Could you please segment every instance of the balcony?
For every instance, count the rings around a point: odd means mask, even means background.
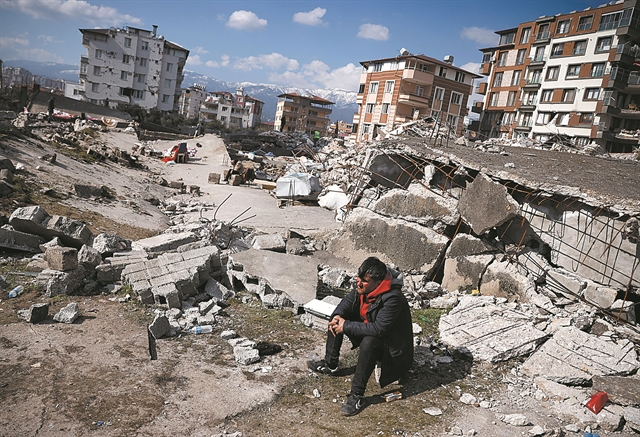
[[[488,83],[486,82],[482,82],[477,85],[475,92],[482,95],[486,95],[488,86]]]
[[[550,42],[550,37],[551,37],[550,33],[547,29],[546,31],[540,32],[537,34],[535,39],[534,44],[541,44]]]
[[[481,114],[483,110],[483,102],[481,101],[475,101],[471,108],[471,111],[475,113]]]
[[[525,85],[522,87],[526,89],[537,88],[535,89],[540,88],[541,84],[541,79],[539,78],[529,78],[531,79],[527,79]]]
[[[537,55],[531,58],[530,57],[530,61],[529,65],[532,66],[542,66],[546,63],[547,57],[543,55]]]
[[[398,97],[398,103],[400,104],[404,103],[405,104],[410,104],[415,107],[423,108],[429,106],[429,101],[428,97],[409,93],[401,93]]]
[[[413,83],[425,85],[429,85],[433,83],[433,73],[430,73],[419,70],[413,69],[404,69],[403,72],[403,80]]]
[[[525,119],[521,120],[518,120],[515,129],[518,130],[528,131],[531,130],[533,123],[533,119]]]
[[[520,109],[524,109],[533,110],[536,108],[537,104],[537,96],[533,98],[523,99],[521,102]]]
[[[490,62],[486,62],[481,64],[480,73],[481,74],[486,76],[490,75],[491,71],[491,67],[492,63]]]

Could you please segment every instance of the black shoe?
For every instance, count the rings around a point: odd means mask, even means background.
[[[357,414],[364,409],[367,404],[366,397],[352,394],[349,394],[346,403],[342,406],[341,410],[341,414],[345,416],[352,416]]]
[[[331,368],[324,359],[320,360],[311,360],[307,361],[307,367],[317,373],[325,374],[330,375],[335,375],[338,370],[338,364]]]

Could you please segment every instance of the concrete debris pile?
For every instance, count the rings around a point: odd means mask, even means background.
[[[419,119],[395,126],[392,130],[374,138],[380,139],[398,139],[404,137],[416,137],[428,139],[436,143],[443,141],[455,141],[457,138],[455,134],[455,130],[447,123],[429,117],[427,118]]]

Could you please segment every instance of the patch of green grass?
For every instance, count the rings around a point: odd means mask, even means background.
[[[439,337],[439,329],[438,329],[440,317],[448,313],[448,310],[444,310],[432,308],[428,308],[424,309],[411,309],[413,322],[418,324],[423,330],[423,335],[427,336],[431,336],[435,339]]]

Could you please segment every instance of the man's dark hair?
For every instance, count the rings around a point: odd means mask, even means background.
[[[358,277],[363,279],[366,274],[369,274],[370,278],[375,281],[381,281],[386,277],[387,273],[387,265],[375,257],[369,257],[362,263],[358,270]]]

